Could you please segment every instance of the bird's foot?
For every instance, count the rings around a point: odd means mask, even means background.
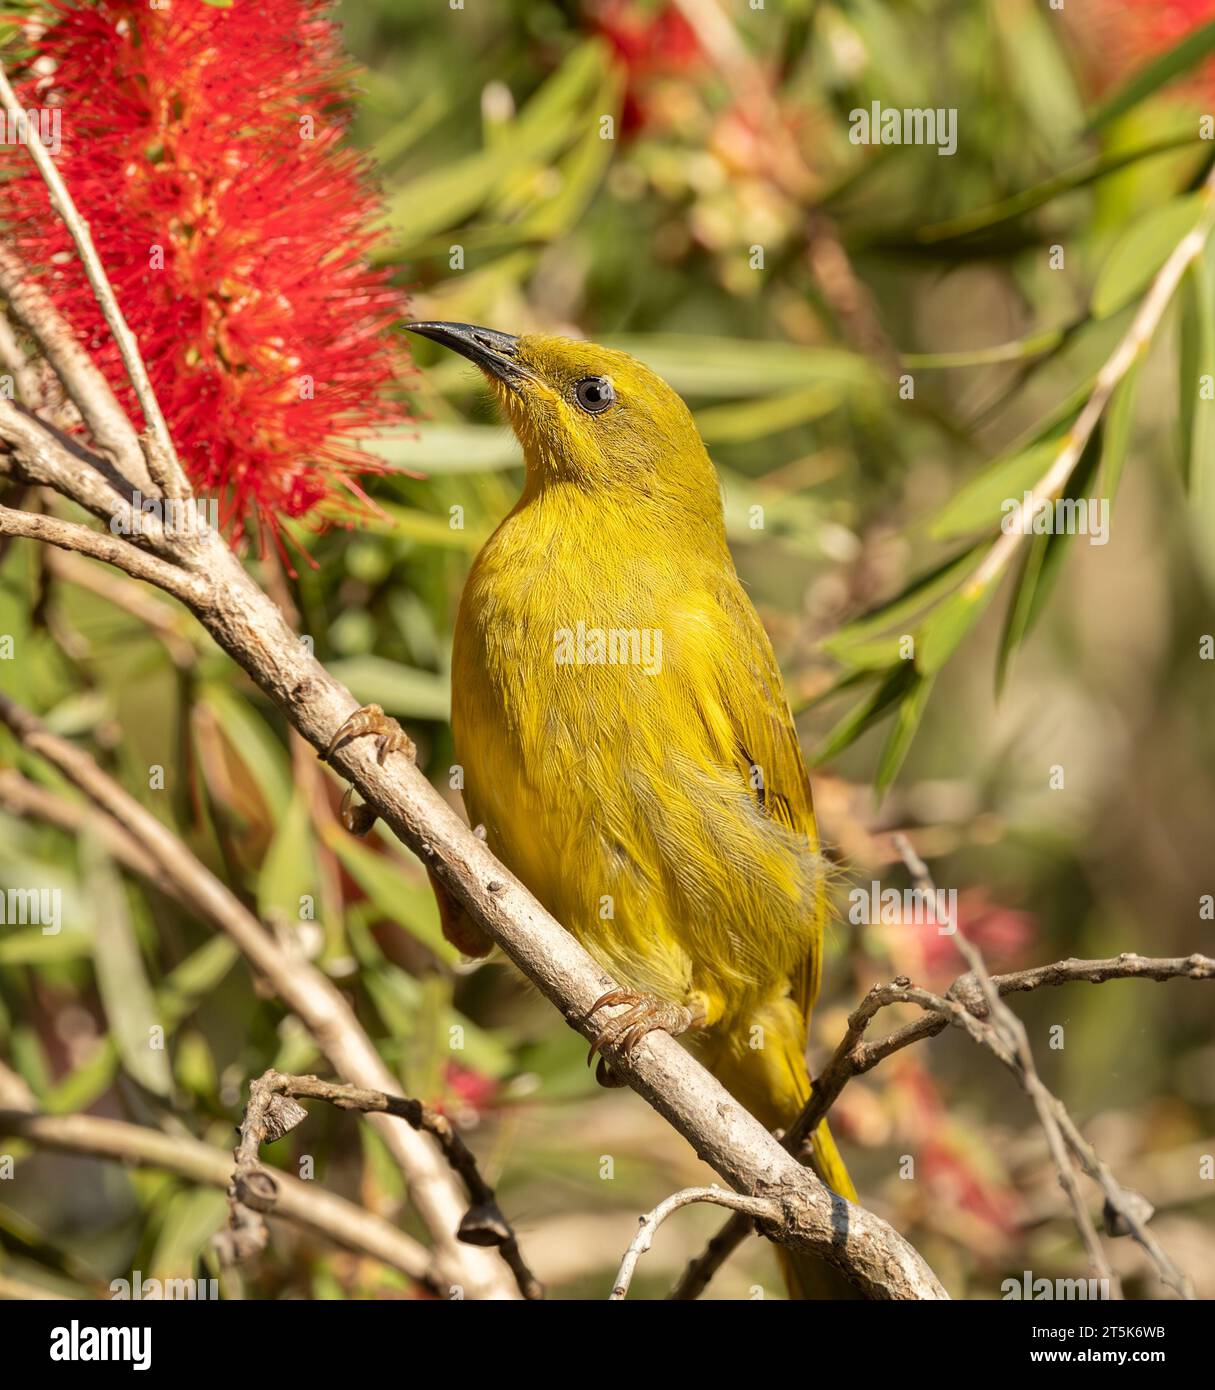
[[[372,703],[357,710],[345,720],[335,733],[322,756],[327,762],[343,740],[371,735],[377,738],[377,762],[382,766],[389,752],[401,752],[412,761],[416,756],[416,746],[396,720],[386,715],[380,706]],[[368,805],[352,805],[353,788],[349,788],[343,797],[340,809],[340,820],[347,831],[358,836],[366,835],[378,818]]]
[[[324,760],[329,760],[339,744],[346,739],[372,735],[377,738],[377,761],[381,766],[389,752],[402,752],[412,761],[416,756],[416,746],[394,718],[386,715],[381,707],[375,704],[369,704],[357,710],[347,718],[334,734],[323,756]]]
[[[665,1031],[675,1038],[697,1025],[700,1016],[690,1008],[627,988],[618,988],[604,994],[592,1005],[587,1015],[588,1021],[602,1008],[620,1005],[628,1005],[625,1011],[610,1018],[593,1039],[587,1060],[588,1067],[601,1047],[615,1045],[627,1057],[647,1034],[654,1031]],[[624,1083],[615,1077],[605,1059],[600,1058],[596,1074],[599,1084],[606,1086],[618,1086]]]

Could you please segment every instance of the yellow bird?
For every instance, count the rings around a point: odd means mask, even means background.
[[[483,370],[523,447],[527,475],[521,498],[477,556],[463,594],[453,638],[452,726],[467,810],[495,853],[622,986],[594,1006],[629,1005],[598,1034],[631,1047],[654,1028],[684,1035],[725,1086],[769,1128],[791,1125],[811,1093],[804,1053],[809,1013],[819,989],[826,880],[807,775],[771,644],[737,575],[727,544],[717,477],[687,406],[661,378],[623,352],[549,335],[514,336],[462,323],[425,322],[406,327],[462,354]],[[492,945],[454,902],[439,893],[445,934],[467,955],[484,955]],[[825,1123],[814,1138],[815,1168],[837,1194],[856,1197]],[[340,733],[385,732],[374,716],[357,715]],[[823,1283],[786,1262],[793,1293]]]

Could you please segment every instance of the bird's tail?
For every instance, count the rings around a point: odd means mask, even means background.
[[[811,1079],[804,1059],[805,1019],[794,1000],[786,998],[770,1002],[758,1011],[748,1028],[734,1034],[709,1061],[720,1081],[769,1129],[787,1129],[798,1117],[811,1095]],[[856,1292],[839,1273],[817,1256],[780,1250],[778,1255],[791,1299],[857,1298]],[[825,1120],[813,1135],[811,1165],[819,1178],[839,1196],[854,1202],[858,1196]]]

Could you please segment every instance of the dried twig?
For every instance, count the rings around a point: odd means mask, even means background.
[[[0,694],[0,718],[27,748],[44,758],[90,798],[136,847],[142,872],[165,884],[188,909],[226,934],[304,1024],[337,1071],[355,1083],[392,1091],[395,1082],[347,1003],[332,982],[303,957],[287,952],[233,893],[212,874],[169,829],[117,784],[88,753],[54,734],[30,713]],[[445,1164],[428,1141],[377,1115],[372,1120],[405,1175],[413,1201],[435,1237],[446,1281],[476,1296],[502,1291],[486,1256],[459,1243],[456,1233],[466,1205]]]
[[[168,1135],[147,1127],[89,1115],[50,1115],[22,1109],[0,1109],[0,1134],[23,1139],[47,1149],[157,1168],[221,1190],[227,1187],[231,1177],[231,1157],[224,1151],[185,1135]],[[390,1222],[312,1183],[282,1173],[276,1175],[278,1186],[275,1214],[350,1250],[378,1260],[442,1295],[447,1293],[446,1283],[437,1276],[429,1251]]]
[[[230,1260],[239,1260],[264,1248],[267,1235],[262,1215],[276,1208],[278,1174],[271,1174],[259,1161],[260,1144],[273,1142],[300,1124],[307,1113],[296,1102],[301,1099],[320,1099],[341,1109],[400,1117],[415,1129],[433,1135],[450,1165],[464,1182],[471,1204],[459,1226],[459,1239],[473,1245],[497,1247],[513,1272],[520,1292],[525,1299],[542,1299],[544,1290],[523,1259],[514,1232],[498,1206],[494,1190],[483,1178],[473,1155],[446,1116],[417,1101],[366,1088],[337,1084],[311,1075],[293,1076],[271,1069],[252,1082],[235,1156],[236,1164],[229,1190],[232,1226],[222,1247]]]
[[[625,1299],[641,1256],[649,1250],[660,1225],[677,1210],[695,1203],[706,1202],[726,1207],[743,1214],[748,1221],[759,1219],[778,1222],[780,1214],[778,1205],[773,1200],[746,1196],[714,1186],[687,1188],[668,1197],[650,1212],[640,1218],[640,1225],[623,1258],[608,1301],[621,1301]]]
[[[1121,1298],[1121,1285],[1109,1264],[1079,1187],[1079,1182],[1052,1103],[1053,1098],[1038,1075],[1024,1025],[1001,1000],[980,952],[955,925],[953,943],[966,961],[981,990],[986,1006],[986,1021],[975,1028],[966,1025],[976,1041],[985,1042],[1015,1074],[1034,1105],[1047,1138],[1048,1145],[1095,1275],[1114,1298]],[[935,885],[926,866],[905,835],[896,835],[893,841],[918,889],[935,896]]]
[[[152,387],[135,335],[127,324],[94,243],[86,220],[80,215],[51,156],[41,142],[34,121],[24,123],[30,155],[47,186],[54,205],[69,232],[95,298],[116,343],[148,429],[145,452],[148,470],[165,497],[176,498],[190,497],[191,490],[177,457],[164,416]],[[22,121],[24,113],[8,79],[4,64],[0,61],[0,99],[11,121]]]
[[[916,990],[905,977],[872,987],[848,1020],[846,1031],[830,1061],[815,1080],[812,1097],[783,1140],[805,1162],[810,1158],[805,1142],[828,1113],[848,1082],[908,1046],[941,1033],[956,1021],[953,1007],[963,1003],[968,1013],[983,1018],[989,1006],[972,970],[957,978],[942,997]],[[1153,958],[1126,953],[1108,959],[1068,959],[990,978],[999,996],[1076,982],[1099,983],[1124,979],[1142,979],[1160,982],[1176,979],[1215,980],[1215,959],[1195,953],[1187,957]],[[721,1228],[701,1253],[692,1260],[668,1297],[680,1300],[696,1299],[753,1227],[748,1217],[735,1216]],[[894,1004],[914,1004],[926,1010],[924,1016],[873,1042],[864,1042],[864,1034],[879,1011]],[[1109,1172],[1091,1150],[1083,1154],[1076,1143],[1088,1148],[1080,1135],[1069,1133],[1069,1119],[1064,1124],[1064,1134],[1086,1171],[1104,1186]],[[1140,1211],[1137,1194],[1127,1194],[1128,1203]]]
[[[1107,1211],[1114,1214],[1108,1224],[1120,1233],[1130,1233],[1150,1256],[1162,1281],[1188,1300],[1196,1297],[1191,1282],[1147,1229],[1144,1222],[1145,1200],[1124,1190],[1082,1136],[1060,1100],[1048,1090],[1036,1069],[1026,1031],[1020,1019],[1004,1004],[977,947],[957,930],[952,939],[977,981],[987,1007],[987,1017],[978,1037],[1012,1070],[1034,1104],[1097,1277],[1107,1281],[1114,1296],[1120,1296],[1120,1284],[1109,1265],[1079,1189],[1071,1161],[1072,1153],[1104,1192]],[[918,887],[936,894],[930,873],[906,837],[899,835],[894,842]],[[995,1045],[997,1038],[1010,1055],[1003,1056]]]

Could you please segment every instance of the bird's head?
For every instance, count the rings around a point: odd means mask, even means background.
[[[538,334],[515,336],[472,325],[446,322],[413,322],[404,327],[455,350],[483,370],[524,449],[528,467],[538,483],[567,482],[589,491],[645,497],[660,504],[664,499],[687,508],[692,500],[721,514],[717,480],[689,410],[677,393],[650,369],[623,352],[557,336]]]

